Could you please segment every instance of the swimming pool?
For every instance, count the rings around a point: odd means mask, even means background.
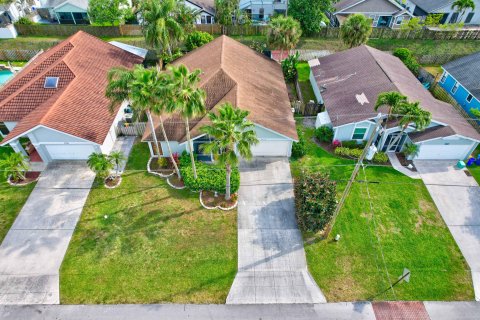
[[[12,77],[13,74],[14,73],[9,70],[0,70],[0,85],[1,85],[7,81],[8,79]]]

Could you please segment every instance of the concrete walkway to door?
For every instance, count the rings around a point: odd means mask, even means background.
[[[59,292],[59,270],[72,235],[85,203],[95,176],[88,168],[84,161],[76,162],[53,162],[42,173],[38,182],[2,243],[0,247],[0,304],[56,304],[60,303]]]
[[[306,260],[302,236],[296,224],[294,201],[293,186],[288,159],[284,158],[257,158],[251,162],[241,162],[240,167],[241,186],[239,192],[238,217],[238,272],[227,298],[227,304],[261,304],[284,303],[315,303],[326,302],[325,298],[307,270]]]
[[[473,177],[466,175],[467,171],[456,169],[455,165],[457,161],[428,161],[415,161],[414,164],[418,171],[443,218],[466,260],[471,270],[476,300],[480,302],[480,188]]]

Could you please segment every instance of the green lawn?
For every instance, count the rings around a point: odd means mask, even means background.
[[[394,291],[389,291],[374,298],[376,300],[470,300],[474,298],[470,272],[466,263],[437,210],[423,182],[411,179],[388,167],[366,167],[366,180],[373,182],[368,184],[361,182],[354,183],[344,207],[338,217],[330,238],[326,240],[320,240],[315,235],[305,234],[305,248],[310,271],[329,301],[366,300],[383,291],[402,274],[404,268],[411,269],[411,278],[409,283],[402,283],[394,287]],[[311,141],[313,129],[306,129],[307,155],[300,160],[292,161],[291,166],[295,177],[303,170],[327,171],[339,184],[339,191],[344,190],[345,182],[353,171],[352,161],[338,158],[326,152]],[[338,243],[331,239],[338,233],[342,237]],[[357,180],[365,180],[364,174],[361,170]]]
[[[310,68],[307,62],[299,62],[296,67],[297,68],[299,85],[302,92],[304,103],[307,103],[311,100],[316,101],[316,98],[313,91],[309,78],[310,72]]]
[[[202,208],[198,199],[198,194],[184,190],[180,191],[168,187],[164,179],[145,173],[149,153],[147,145],[140,142],[134,146],[120,187],[110,191],[98,185],[92,189],[61,268],[60,296],[62,304],[93,303],[155,303],[162,302],[185,303],[224,303],[237,269],[237,240],[236,211],[208,211]]]
[[[476,165],[474,165],[472,166],[467,168],[480,186],[480,166]],[[476,159],[480,153],[480,144],[473,153],[473,155]]]
[[[34,187],[36,183],[33,183],[23,187],[13,187],[8,184],[2,172],[0,172],[0,243],[1,243],[14,221]],[[0,147],[0,159],[14,151],[9,147]]]

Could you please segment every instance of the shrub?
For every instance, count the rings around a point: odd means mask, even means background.
[[[159,167],[163,168],[168,166],[169,162],[170,162],[167,158],[163,157],[159,157],[161,158],[158,158],[157,162]]]
[[[393,55],[399,58],[405,65],[413,74],[418,75],[420,67],[420,66],[416,59],[410,50],[406,48],[398,48],[393,51]]]
[[[326,225],[330,222],[336,207],[336,183],[330,180],[328,175],[321,173],[317,173],[307,172],[298,179],[295,180],[295,194],[296,214],[298,223],[301,228],[306,231],[315,232],[324,229]]]
[[[296,66],[298,62],[299,54],[298,52],[294,53],[296,54],[290,55],[285,59],[281,62],[282,69],[284,76],[287,81],[292,82],[294,81],[297,74],[297,71]]]
[[[195,31],[189,34],[188,34],[185,41],[185,45],[188,51],[191,51],[203,45],[208,43],[213,40],[213,36],[210,34],[206,32],[199,31]]]
[[[337,140],[334,140],[332,144],[334,148],[337,148],[342,146],[342,144],[339,140],[335,139]]]
[[[404,147],[403,151],[404,153],[407,157],[411,157],[413,158],[417,156],[419,152],[419,146],[415,144],[411,143],[407,143]]]
[[[321,126],[315,129],[315,136],[319,141],[326,142],[330,143],[333,139],[334,133],[332,129],[330,127],[326,126]]]
[[[383,152],[377,152],[372,160],[372,162],[381,164],[386,163],[389,161],[387,154]]]
[[[344,147],[339,147],[335,149],[334,153],[339,156],[357,159],[360,158],[363,152],[363,149],[355,148],[351,149]],[[385,153],[381,152],[377,152],[372,160],[372,162],[377,163],[387,163],[388,161],[388,157]]]
[[[216,165],[203,163],[204,162],[196,162],[197,175],[197,179],[194,179],[194,177],[190,159],[188,155],[184,158],[183,154],[180,158],[180,168],[185,186],[194,191],[206,190],[211,191],[215,191],[224,194],[226,190],[226,172],[224,167]],[[240,177],[238,168],[232,168],[231,179],[231,193],[234,193],[238,191],[240,183]]]
[[[301,130],[297,129],[297,133],[299,138],[299,141],[297,142],[293,142],[292,147],[292,152],[291,157],[295,159],[297,159],[303,157],[306,153],[305,139],[304,136],[303,132]]]
[[[359,143],[358,144],[357,140],[349,140],[345,141],[342,141],[342,147],[348,148],[351,149],[364,149],[366,145],[366,141],[363,141]]]
[[[21,17],[17,22],[16,20],[15,24],[24,25],[34,25],[35,23],[33,21],[26,17]]]
[[[164,64],[168,64],[177,59],[183,56],[183,54],[182,52],[178,50],[171,55],[173,56],[168,55],[168,53],[164,52],[160,57]]]

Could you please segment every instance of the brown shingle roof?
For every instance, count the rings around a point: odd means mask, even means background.
[[[436,126],[427,129],[423,131],[416,132],[412,132],[408,134],[412,142],[419,142],[437,138],[441,137],[445,137],[455,135],[455,133],[453,129],[449,126]]]
[[[480,140],[480,135],[452,105],[434,98],[405,66],[399,59],[389,54],[364,45],[348,50],[318,59],[320,64],[311,68],[318,86],[322,91],[322,95],[327,110],[334,126],[356,122],[375,117],[376,113],[373,108],[379,93],[389,91],[398,91],[408,97],[409,101],[419,101],[422,107],[432,113],[432,119],[449,125],[455,133],[478,140]],[[364,93],[369,103],[360,104],[355,96]],[[381,113],[387,113],[384,108]]]
[[[286,87],[281,68],[278,63],[260,54],[246,46],[226,36],[222,36],[193,51],[174,62],[175,65],[184,64],[191,70],[198,69],[202,70],[201,79],[199,86],[206,91],[207,97],[206,105],[207,110],[211,110],[221,103],[227,101],[242,109],[250,111],[249,119],[253,122],[279,133],[297,141],[297,134]],[[170,140],[181,142],[185,141],[185,128],[181,119],[176,115],[165,121],[166,130]],[[198,136],[200,127],[207,121],[207,116],[191,121],[192,137]],[[142,140],[151,141],[151,133],[148,127]],[[157,123],[157,133],[159,138],[163,140],[160,130]]]
[[[103,143],[115,116],[108,111],[109,102],[105,95],[105,88],[107,84],[107,73],[113,67],[123,66],[129,68],[136,64],[141,63],[143,59],[107,43],[80,30],[74,35],[48,50],[40,55],[26,67],[0,91],[0,121],[14,121],[19,122],[2,143],[5,143],[38,125],[42,125],[57,130],[100,144]],[[59,77],[58,87],[54,89],[44,89],[44,83],[47,76]]]

